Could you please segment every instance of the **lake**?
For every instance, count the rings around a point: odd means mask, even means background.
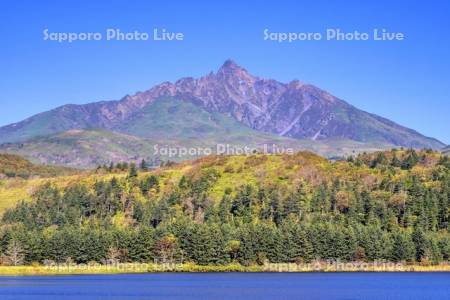
[[[198,299],[255,299],[259,300],[272,299],[450,299],[450,273],[165,273],[153,274],[56,276],[4,277],[0,277],[0,300],[16,299],[178,299],[183,300]]]

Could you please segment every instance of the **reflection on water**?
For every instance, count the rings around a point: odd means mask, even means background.
[[[99,275],[22,277],[0,277],[0,299],[155,299],[256,299],[260,300],[271,299],[450,299],[450,273],[290,273],[219,273],[197,274],[177,273],[170,274]]]

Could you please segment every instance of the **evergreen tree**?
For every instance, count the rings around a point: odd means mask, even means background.
[[[23,254],[15,264],[28,264],[50,260],[60,263],[71,261],[76,263],[103,262],[107,259],[125,262],[150,262],[156,259],[168,261],[179,259],[200,264],[226,264],[234,260],[245,265],[266,263],[307,262],[313,259],[364,260],[416,261],[423,264],[447,262],[450,255],[449,221],[450,185],[449,168],[437,161],[438,154],[410,150],[385,152],[384,156],[363,153],[356,158],[362,165],[340,161],[333,164],[321,160],[311,169],[291,165],[295,158],[277,159],[274,165],[286,164],[287,175],[273,179],[262,176],[269,171],[258,165],[264,171],[251,177],[249,185],[244,171],[223,171],[231,168],[225,157],[209,158],[190,168],[161,170],[139,176],[136,167],[132,164],[126,177],[123,173],[115,176],[88,177],[78,182],[55,179],[34,190],[28,201],[22,201],[2,214],[0,228],[0,252],[4,259],[13,252]],[[412,171],[403,171],[395,168],[395,156],[411,165],[421,164]],[[245,166],[252,169],[258,161],[245,158]],[[235,187],[231,184],[242,175],[244,179]],[[116,171],[129,166],[125,163],[120,163]],[[13,242],[21,247],[11,246]]]
[[[146,159],[142,159],[140,165],[140,166],[141,171],[148,171],[148,165],[146,161],[144,160]]]
[[[415,226],[413,234],[412,232],[412,239],[415,245],[415,259],[420,262],[425,256],[427,252],[427,240],[425,235],[421,228],[419,226]]]
[[[412,240],[410,235],[405,232],[399,231],[393,234],[393,244],[391,258],[394,261],[413,261],[416,253],[415,248],[414,242]]]
[[[128,176],[130,178],[136,178],[138,176],[138,172],[135,164],[131,162]]]
[[[412,150],[409,150],[409,153],[406,158],[402,161],[401,166],[401,168],[405,170],[409,170],[413,168],[419,161],[419,159],[415,150],[410,149]]]
[[[154,232],[151,227],[143,226],[138,229],[138,230],[134,232],[131,243],[129,249],[129,257],[131,261],[144,262],[152,262],[155,257],[154,252],[155,241],[154,238]]]

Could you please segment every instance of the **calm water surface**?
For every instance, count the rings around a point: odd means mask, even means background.
[[[260,300],[271,299],[450,299],[450,273],[296,273],[256,273],[250,274],[232,273],[184,274],[101,275],[26,277],[0,277],[0,300],[19,299],[182,299],[243,299],[247,300],[256,299]]]

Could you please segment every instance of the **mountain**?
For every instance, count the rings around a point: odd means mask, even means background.
[[[450,146],[448,146],[442,149],[442,153],[446,155],[450,155]]]
[[[318,145],[341,143],[350,141],[349,148],[353,144],[367,144],[366,149],[378,144],[378,149],[395,146],[441,149],[444,145],[440,141],[433,139],[381,117],[360,110],[346,102],[314,86],[296,81],[282,83],[275,80],[256,77],[229,59],[218,71],[197,79],[191,78],[183,78],[174,83],[166,82],[158,85],[147,91],[137,93],[117,101],[104,101],[81,105],[66,105],[31,117],[23,121],[9,125],[0,128],[0,143],[15,143],[2,146],[2,149],[22,148],[21,143],[29,144],[37,140],[41,144],[42,139],[57,143],[54,136],[61,137],[61,133],[69,131],[68,135],[74,134],[72,130],[89,130],[98,129],[111,135],[125,134],[132,139],[137,138],[152,139],[158,142],[173,141],[179,144],[183,141],[195,139],[199,142],[213,138],[215,142],[235,142],[236,135],[247,137],[243,139],[248,142],[256,132],[265,133],[264,139],[288,138],[303,141],[299,144]],[[40,148],[41,155],[47,155],[45,148]]]
[[[80,171],[78,170],[68,168],[52,166],[47,166],[34,164],[20,156],[16,155],[8,154],[0,154],[0,180],[6,177],[11,178],[15,178],[15,177],[27,179],[31,177],[50,177],[80,173]]]
[[[253,149],[263,150],[265,144],[270,151],[275,147],[280,150],[309,150],[330,157],[352,154],[356,152],[371,152],[379,149],[384,145],[355,142],[348,140],[320,141],[298,140],[274,135],[256,131],[240,123],[234,119],[221,114],[211,114],[201,108],[190,103],[168,98],[164,98],[154,102],[140,113],[133,122],[127,123],[127,131],[135,132],[144,137],[135,136],[128,134],[104,130],[82,129],[74,129],[41,137],[33,138],[27,141],[14,143],[7,143],[0,145],[0,152],[19,154],[36,163],[58,165],[81,168],[91,168],[112,162],[131,161],[138,163],[143,159],[154,165],[158,165],[165,160],[178,161],[195,158],[206,154],[224,150],[217,149],[217,145],[229,146],[230,150],[227,154],[234,154],[232,149],[242,149],[246,146]],[[190,148],[199,149],[194,153],[185,153],[177,152],[174,156],[162,151],[155,152],[155,147],[162,149],[175,149]],[[388,149],[388,144],[383,147]]]

